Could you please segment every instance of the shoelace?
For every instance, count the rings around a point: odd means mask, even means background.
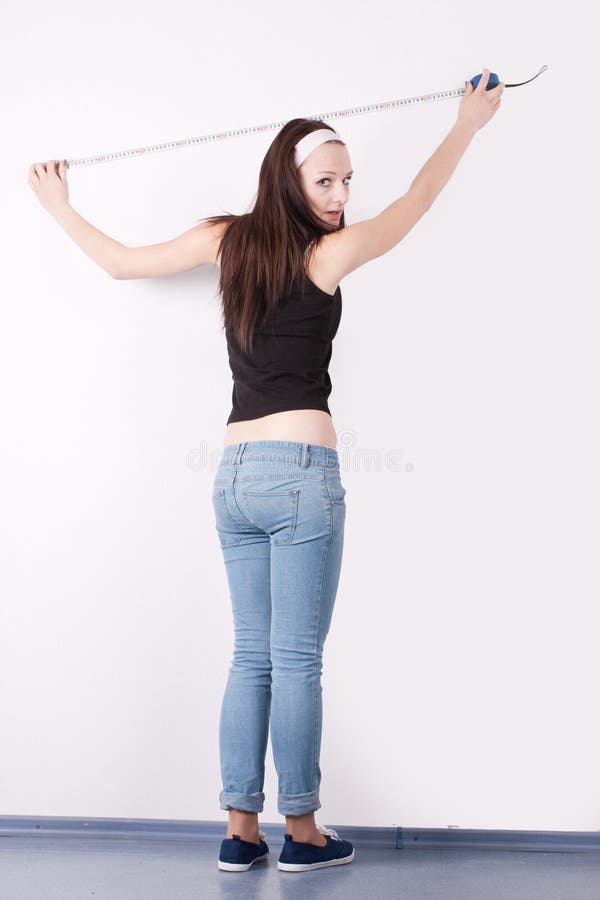
[[[322,833],[331,837],[336,840],[340,841],[341,839],[336,831],[332,828],[327,828],[321,825],[317,825],[317,829]]]

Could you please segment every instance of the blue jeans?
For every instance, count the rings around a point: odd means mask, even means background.
[[[263,811],[265,757],[270,723],[273,757],[278,776],[278,812],[282,815],[302,815],[320,808],[319,791],[321,776],[319,761],[322,727],[322,657],[324,642],[330,626],[341,566],[346,509],[337,450],[323,445],[277,440],[260,440],[225,446],[214,480],[212,497],[216,528],[225,563],[233,612],[234,636],[233,658],[222,702],[219,729],[219,748],[223,788],[219,796],[220,808],[259,812]]]

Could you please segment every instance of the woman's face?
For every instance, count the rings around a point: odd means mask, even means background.
[[[298,170],[305,195],[313,212],[325,223],[334,229],[338,227],[341,216],[349,197],[352,168],[346,145],[328,141],[323,143],[310,153]],[[330,214],[337,211],[337,216]]]

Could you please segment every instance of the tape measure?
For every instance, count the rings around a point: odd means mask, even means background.
[[[65,159],[64,161],[68,168],[95,164],[169,150],[215,141],[220,141],[228,138],[260,133],[283,127],[287,121],[281,121],[206,135],[176,140],[142,147],[134,148],[77,159]],[[337,119],[378,111],[390,110],[402,106],[410,106],[421,103],[447,99],[464,95],[467,88],[458,88],[424,95],[335,111],[307,117],[314,120]],[[491,90],[500,83],[497,73],[490,72],[486,90]],[[514,87],[527,84],[548,68],[545,64],[536,75],[524,82],[513,84],[505,84],[505,87]],[[475,89],[481,80],[482,72],[469,80]]]

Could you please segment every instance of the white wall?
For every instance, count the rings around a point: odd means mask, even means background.
[[[320,822],[386,826],[585,830],[600,829],[597,694],[599,496],[597,207],[596,32],[590,4],[526,4],[349,2],[278,4],[106,3],[97,8],[66,3],[4,8],[0,59],[4,106],[1,365],[2,369],[0,687],[0,813],[226,820],[219,807],[218,716],[234,640],[225,571],[214,527],[210,491],[230,408],[231,381],[220,320],[215,266],[156,280],[114,281],[82,253],[38,203],[26,180],[32,161],[84,156],[450,89],[489,66],[505,83],[527,80],[545,63],[549,69],[530,85],[505,91],[499,113],[474,139],[437,203],[398,247],[343,280],[343,319],[333,347],[331,407],[341,455],[348,510],[344,566],[324,662],[324,723]],[[129,246],[168,240],[207,214],[248,209],[272,132],[69,171],[70,203],[90,222]],[[347,223],[374,215],[400,195],[452,126],[460,103],[454,99],[332,121],[346,139],[355,171]],[[277,821],[275,771],[269,746],[264,821]],[[377,459],[371,471],[362,457],[370,450]],[[384,460],[396,448],[399,468]]]

